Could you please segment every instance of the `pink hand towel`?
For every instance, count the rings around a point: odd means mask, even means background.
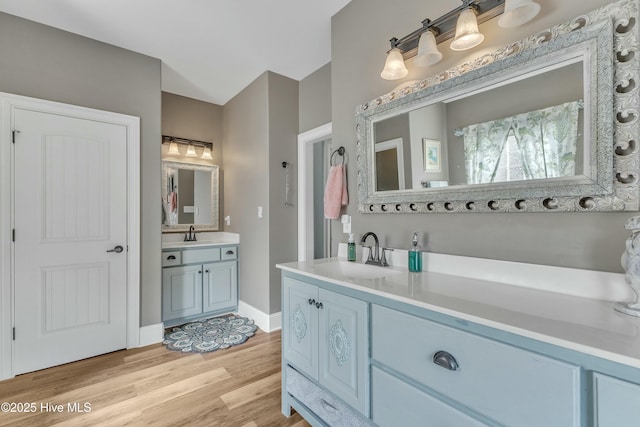
[[[331,166],[328,176],[324,196],[324,210],[325,218],[332,219],[337,219],[340,215],[341,207],[348,205],[348,196],[344,164]]]
[[[168,199],[169,204],[170,212],[175,212],[177,209],[177,193],[175,192],[171,192],[168,196],[169,201]]]

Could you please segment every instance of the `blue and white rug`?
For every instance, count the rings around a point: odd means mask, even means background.
[[[218,317],[189,323],[179,327],[172,328],[170,332],[166,332],[163,343],[169,349],[184,352],[195,352],[204,353],[226,348],[244,343],[249,337],[253,336],[257,328],[254,324],[253,320],[238,316],[230,316],[226,317]]]

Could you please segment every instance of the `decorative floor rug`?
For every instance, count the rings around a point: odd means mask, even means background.
[[[253,336],[257,328],[254,324],[253,320],[238,316],[228,316],[208,319],[189,323],[179,327],[174,327],[170,331],[165,333],[163,344],[169,349],[184,352],[195,352],[204,353],[226,348],[244,343],[249,337]]]

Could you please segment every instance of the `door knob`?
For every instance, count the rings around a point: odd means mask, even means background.
[[[108,253],[112,252],[119,253],[123,252],[124,248],[122,247],[124,246],[118,245],[113,248],[113,249],[105,251]]]

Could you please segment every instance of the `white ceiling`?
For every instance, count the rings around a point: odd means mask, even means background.
[[[299,81],[331,60],[331,17],[351,0],[19,0],[0,0],[0,11],[38,22],[157,58],[162,60],[162,90],[223,105],[267,69]]]

